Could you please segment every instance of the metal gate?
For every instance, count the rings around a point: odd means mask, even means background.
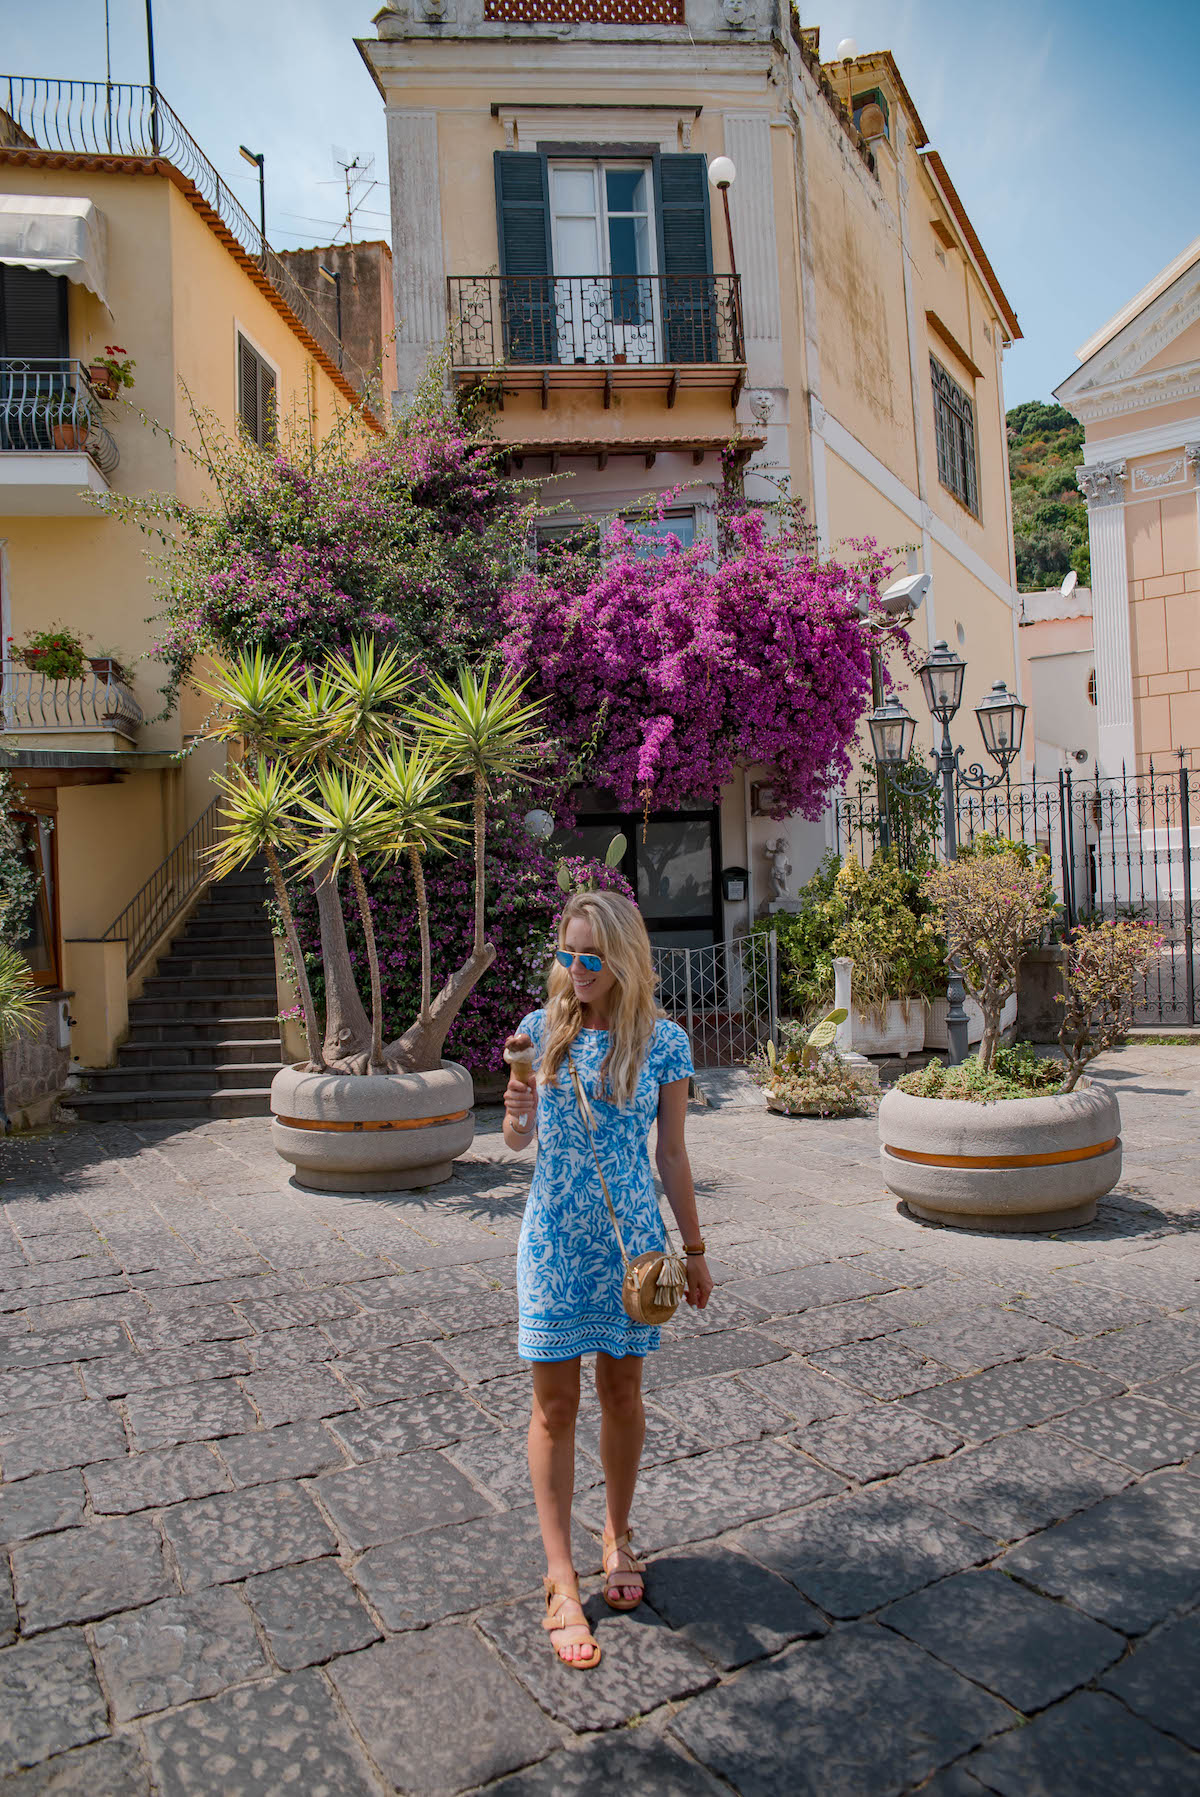
[[[775,1034],[778,1014],[777,985],[777,937],[773,931],[751,934],[734,941],[693,948],[653,947],[652,952],[659,983],[658,998],[665,1012],[688,1033],[696,1068],[742,1065]]]
[[[1200,892],[1200,792],[1188,766],[1188,753],[1180,750],[1178,768],[1163,773],[1151,763],[1144,774],[1078,780],[1066,769],[1053,781],[1014,782],[983,796],[961,791],[957,801],[958,836],[961,844],[984,832],[1023,841],[1048,855],[1066,927],[1101,917],[1143,917],[1153,922],[1165,941],[1162,954],[1137,995],[1138,1022],[1200,1023],[1200,969],[1197,965]],[[869,860],[878,839],[878,816],[869,797],[840,799],[836,808],[839,849]]]

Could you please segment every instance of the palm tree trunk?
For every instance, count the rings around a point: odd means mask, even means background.
[[[431,955],[428,899],[420,853],[415,848],[409,850],[410,864],[414,882],[419,920],[421,964],[421,996],[418,1022],[425,1024],[429,1019],[431,992]]]
[[[485,809],[486,785],[484,774],[477,772],[474,779],[474,836],[475,892],[474,942],[473,955],[478,956],[484,949],[485,890],[485,864],[484,860],[486,817]]]
[[[320,922],[321,949],[326,986],[324,1056],[326,1064],[336,1070],[338,1063],[368,1053],[371,1041],[371,1027],[359,995],[350,958],[338,881],[326,868],[313,877]]]
[[[325,1070],[325,1061],[307,969],[296,931],[293,911],[277,856],[273,846],[266,844],[264,851],[284,925],[286,939],[295,969],[300,1000],[304,1016],[307,1043],[312,1070],[321,1071]]]
[[[382,1036],[382,1001],[380,972],[377,946],[366,888],[358,858],[352,855],[350,861],[351,877],[364,930],[370,973],[372,1010],[371,1019],[371,1041],[369,1069],[372,1074],[385,1072]]]

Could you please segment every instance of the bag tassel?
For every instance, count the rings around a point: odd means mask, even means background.
[[[656,1280],[656,1292],[661,1292],[666,1302],[676,1301],[686,1288],[686,1274],[680,1261],[675,1255],[667,1254],[663,1259]]]

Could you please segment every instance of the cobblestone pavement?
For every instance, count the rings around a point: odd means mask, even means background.
[[[1050,1797],[1200,1792],[1200,1227],[1194,1166],[1200,1111],[1200,1055],[1141,1044],[1105,1062],[1125,1110],[1126,1178],[1094,1227],[1055,1239],[976,1236],[924,1227],[900,1215],[876,1176],[874,1123],[791,1121],[736,1107],[698,1113],[689,1126],[719,1290],[702,1324],[685,1318],[647,1368],[651,1425],[635,1520],[651,1562],[648,1603],[631,1617],[609,1614],[595,1592],[601,1496],[594,1398],[580,1421],[579,1557],[605,1658],[591,1675],[557,1668],[539,1624],[540,1554],[523,1457],[529,1383],[514,1355],[514,1255],[529,1167],[506,1153],[489,1123],[451,1185],[395,1200],[315,1197],[286,1186],[262,1122],[69,1130],[3,1148],[0,1227],[0,1793],[175,1794],[453,1792],[484,1786],[514,1797],[632,1788],[665,1797],[705,1793]]]

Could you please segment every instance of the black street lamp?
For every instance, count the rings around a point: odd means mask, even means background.
[[[1021,749],[1026,706],[1009,693],[1003,680],[995,683],[989,695],[975,708],[986,751],[999,766],[999,772],[991,775],[978,763],[962,768],[963,748],[952,744],[949,728],[960,706],[966,665],[941,639],[918,671],[927,706],[942,727],[940,747],[930,751],[935,770],[914,769],[900,775],[915,736],[916,723],[900,703],[877,704],[868,722],[880,785],[905,796],[921,799],[941,789],[945,859],[957,857],[957,795],[962,789],[982,793],[1004,784]],[[957,961],[951,956],[947,989],[949,1061],[954,1066],[966,1058],[968,1021],[963,1003],[964,989]]]
[[[265,153],[254,153],[245,146],[240,144],[239,149],[242,158],[249,164],[257,167],[259,183],[261,254],[265,258],[267,249],[265,209]]]

